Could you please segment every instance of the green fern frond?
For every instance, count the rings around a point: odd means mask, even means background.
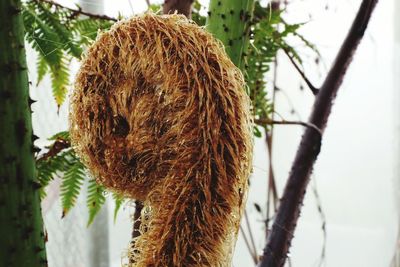
[[[114,224],[116,221],[116,217],[117,219],[118,212],[125,201],[125,198],[120,194],[114,192],[113,191],[112,196],[115,202],[114,217]]]
[[[68,152],[64,152],[59,155],[43,160],[37,162],[36,166],[38,174],[38,181],[41,187],[39,191],[41,199],[43,199],[46,195],[45,188],[56,175],[61,175],[69,165],[68,156]]]
[[[79,43],[83,45],[88,45],[92,43],[96,38],[99,32],[109,29],[113,23],[109,21],[105,20],[96,20],[89,18],[85,18],[87,19],[83,19],[72,21],[71,24],[71,29],[76,33],[79,40]]]
[[[270,69],[270,64],[273,62],[280,47],[276,41],[277,35],[277,26],[280,22],[280,11],[273,11],[261,7],[258,2],[256,2],[255,13],[256,11],[255,21],[252,28],[253,34],[253,39],[249,48],[246,67],[246,80],[248,87],[249,85],[250,96],[252,100],[254,109],[254,115],[259,118],[266,118],[272,113],[272,106],[270,101],[267,96],[265,75]],[[260,132],[258,129],[254,129],[255,136],[261,136]]]
[[[72,31],[68,27],[68,22],[69,22],[67,18],[72,16],[71,12],[65,9],[60,9],[52,10],[52,6],[46,3],[36,3],[36,10],[38,15],[57,35],[59,40],[62,45],[62,49],[72,56],[76,58],[80,58],[82,51],[81,47],[77,44],[74,36]]]
[[[69,79],[68,60],[64,54],[63,50],[64,46],[63,41],[54,29],[54,25],[50,25],[47,17],[43,15],[44,13],[40,4],[33,2],[28,2],[25,6],[23,13],[24,22],[26,31],[26,36],[27,40],[38,53],[39,55],[40,68],[38,68],[38,82],[42,79],[45,73],[49,70],[51,75],[53,94],[58,106],[62,104],[65,99],[67,92],[67,87],[69,83]],[[47,67],[43,66],[47,63]]]
[[[41,187],[39,192],[42,200],[46,195],[45,188],[49,183],[57,175],[60,177],[68,170],[72,163],[76,162],[77,158],[72,148],[68,148],[63,150],[62,150],[57,154],[51,157],[44,159],[39,159],[36,163],[36,167],[38,174],[38,180]],[[69,134],[68,130],[63,132],[60,132],[47,139],[52,141],[55,140],[62,139],[69,142]]]
[[[71,140],[70,139],[69,131],[62,131],[60,132],[59,132],[53,135],[52,137],[48,138],[48,140],[53,141],[53,140],[62,139],[67,141]]]
[[[69,84],[69,71],[68,67],[69,63],[65,57],[64,55],[60,61],[58,66],[51,66],[51,76],[52,86],[53,96],[56,101],[58,107],[60,107],[66,98],[68,90],[67,88]]]
[[[43,80],[44,76],[48,73],[49,69],[49,67],[47,63],[44,58],[44,57],[39,56],[37,62],[37,75],[38,73],[37,81],[36,85],[37,85]]]
[[[52,84],[53,95],[59,108],[66,99],[67,89],[69,85],[69,65],[72,58],[80,59],[83,50],[83,46],[91,43],[96,37],[99,30],[107,29],[111,26],[113,22],[101,19],[81,19],[71,10],[36,0],[27,0],[23,6],[23,15],[26,32],[26,39],[39,54],[38,65],[38,83],[41,81],[46,73],[50,73]]]
[[[89,212],[89,217],[87,225],[88,227],[92,223],[96,215],[97,215],[101,208],[104,204],[106,200],[104,187],[98,184],[97,183],[94,179],[90,179],[92,180],[89,180],[88,189],[87,205]]]
[[[61,189],[61,194],[62,210],[63,210],[62,214],[62,218],[67,215],[67,214],[75,205],[85,178],[85,169],[82,163],[76,160],[74,160],[72,164],[65,172],[62,180]]]
[[[26,4],[23,11],[23,17],[25,29],[26,39],[39,54],[41,58],[47,62],[49,66],[54,65],[58,65],[61,60],[62,54],[63,54],[61,49],[62,45],[57,35],[37,14],[35,8],[32,4]]]
[[[192,20],[196,22],[199,26],[204,26],[206,23],[206,17],[201,15],[200,12],[203,6],[202,6],[200,2],[196,0],[193,4],[192,15]]]
[[[273,111],[273,107],[271,101],[268,97],[265,77],[266,73],[270,70],[270,66],[275,60],[278,50],[282,49],[288,52],[292,58],[302,65],[302,60],[300,56],[294,48],[287,41],[288,37],[296,37],[302,41],[308,47],[316,51],[315,47],[297,32],[304,23],[290,24],[285,22],[282,18],[283,10],[273,10],[269,7],[265,8],[261,7],[258,1],[256,2],[254,19],[252,27],[252,40],[248,52],[245,76],[253,104],[255,117],[264,119],[268,118]],[[255,136],[261,136],[259,129],[254,129]]]

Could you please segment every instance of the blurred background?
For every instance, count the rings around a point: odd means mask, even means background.
[[[287,266],[300,267],[316,266],[345,267],[373,267],[400,266],[397,256],[398,246],[400,171],[400,116],[399,100],[400,76],[400,19],[397,15],[400,11],[400,2],[395,0],[381,0],[378,4],[364,37],[345,79],[334,106],[323,141],[322,150],[315,167],[295,234]],[[47,196],[43,201],[42,206],[48,237],[47,247],[49,267],[119,267],[131,239],[133,203],[125,203],[114,222],[114,201],[107,201],[91,227],[86,226],[88,217],[84,192],[80,195],[77,206],[63,219],[59,191],[60,179],[55,179],[50,185]],[[233,266],[255,266],[244,237],[256,247],[257,253],[261,255],[265,242],[265,217],[269,160],[273,163],[275,178],[279,195],[283,189],[303,130],[302,126],[278,125],[273,128],[274,135],[272,155],[269,159],[264,135],[256,139],[254,165],[247,207],[248,223],[243,220],[233,262]],[[317,47],[321,54],[321,64],[316,64],[301,47],[296,48],[304,59],[304,71],[312,82],[319,86],[332,62],[361,2],[357,0],[294,0],[288,2],[284,17],[287,21],[295,23],[304,22],[300,32]],[[278,53],[277,62],[271,74],[276,72],[276,87],[275,110],[278,117],[288,120],[306,120],[313,101],[313,96],[286,56]],[[58,111],[50,89],[50,80],[47,76],[39,85],[31,89],[31,97],[39,101],[33,106],[33,125],[35,134],[40,137],[38,146],[44,146],[50,143],[47,139],[55,133],[68,129],[68,104],[63,104]],[[83,9],[96,14],[105,14],[113,17],[128,16],[145,11],[148,7],[145,0],[120,0],[112,1],[90,0],[74,1],[66,0],[57,2],[73,8],[77,2]],[[35,53],[28,47],[28,59],[31,81],[36,84],[36,64]],[[71,71],[75,72],[79,65],[76,61],[71,66]],[[273,74],[265,78],[272,83]],[[200,1],[203,6],[207,7],[208,1]],[[262,6],[267,6],[269,1],[262,1]]]

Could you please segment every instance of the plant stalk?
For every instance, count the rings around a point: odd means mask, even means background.
[[[36,176],[31,118],[28,77],[24,41],[24,31],[21,13],[21,2],[17,0],[0,0],[0,97],[0,224],[0,266],[21,266],[38,267],[47,266],[42,216],[38,191],[40,187],[37,181]]]
[[[254,8],[254,0],[229,0],[225,1],[219,0],[211,0],[209,6],[208,17],[206,25],[206,29],[210,32],[224,44],[227,53],[230,57],[233,63],[243,71],[245,68],[245,60],[251,32],[251,24]]]

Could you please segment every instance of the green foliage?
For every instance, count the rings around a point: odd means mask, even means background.
[[[159,4],[150,4],[149,9],[151,11],[155,13],[159,13],[162,12],[162,6]]]
[[[123,196],[117,193],[113,192],[112,195],[115,202],[114,217],[114,223],[115,223],[118,213],[118,212],[126,200]]]
[[[62,139],[69,142],[70,140],[70,136],[68,131],[63,131],[58,133],[57,133],[48,139],[48,140],[52,141],[60,139]]]
[[[93,179],[92,178],[89,182],[87,190],[88,197],[87,200],[87,206],[89,210],[89,219],[87,225],[89,226],[93,221],[95,217],[98,213],[105,202],[106,198],[105,197],[105,192],[104,187],[100,185]]]
[[[23,6],[23,17],[25,28],[26,39],[32,46],[38,55],[37,69],[38,75],[37,83],[39,84],[48,72],[51,78],[53,95],[58,107],[65,101],[70,83],[69,65],[73,58],[80,59],[84,47],[92,42],[96,37],[99,30],[108,29],[112,23],[106,20],[81,19],[71,10],[36,0],[27,0]]]
[[[54,155],[47,157],[37,159],[38,180],[41,187],[40,190],[41,200],[46,196],[45,187],[56,177],[60,177],[62,180],[60,191],[62,208],[63,212],[62,217],[66,217],[68,213],[75,205],[79,195],[85,182],[88,184],[87,193],[87,204],[89,215],[88,225],[91,224],[105,202],[105,192],[104,188],[96,183],[94,179],[90,179],[87,174],[88,172],[73,150],[69,145],[64,147],[59,151],[54,148],[58,143],[69,144],[70,140],[68,131],[64,131],[56,134],[48,139],[55,142],[49,147],[49,151],[56,151]],[[114,219],[115,220],[119,210],[125,201],[124,197],[113,192],[113,198],[115,202]]]
[[[200,12],[202,8],[202,5],[198,2],[200,1],[194,1],[193,5],[192,14],[192,20],[196,22],[197,24],[201,26],[205,26],[206,22],[206,17],[201,15]]]
[[[46,196],[45,187],[53,180],[56,175],[60,175],[66,171],[69,165],[68,156],[68,152],[64,152],[54,156],[46,159],[37,161],[38,181],[41,187],[40,190],[40,196],[42,200]]]
[[[76,34],[76,39],[78,43],[85,47],[86,47],[92,43],[96,38],[99,32],[109,29],[113,23],[113,22],[105,20],[94,19],[90,18],[86,18],[82,19],[77,19],[70,22],[72,28]]]
[[[75,159],[64,173],[62,180],[61,189],[61,199],[62,203],[63,211],[62,217],[64,217],[68,212],[75,204],[80,192],[80,191],[85,179],[85,169],[83,164],[77,159]]]
[[[288,42],[289,37],[294,37],[300,39],[303,43],[317,53],[318,53],[314,46],[298,33],[298,31],[302,24],[289,24],[284,21],[282,17],[283,10],[277,9],[275,10],[269,7],[263,8],[256,2],[252,27],[251,43],[248,52],[245,70],[246,81],[249,88],[249,93],[253,103],[254,115],[256,119],[269,119],[273,111],[272,104],[268,96],[265,76],[269,71],[276,57],[278,50],[282,50],[286,51],[296,60],[301,64],[302,62],[301,58],[293,47]],[[255,136],[262,136],[258,129],[254,129]]]

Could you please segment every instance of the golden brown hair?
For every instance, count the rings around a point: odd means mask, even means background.
[[[78,73],[72,98],[70,118],[72,140],[74,147],[88,168],[101,184],[134,199],[144,201],[145,208],[142,217],[141,236],[137,238],[131,256],[135,266],[229,266],[247,190],[247,181],[251,167],[252,137],[249,100],[245,92],[243,76],[226,55],[223,46],[204,30],[180,15],[164,15],[144,14],[115,24],[108,32],[101,34],[86,54]]]

